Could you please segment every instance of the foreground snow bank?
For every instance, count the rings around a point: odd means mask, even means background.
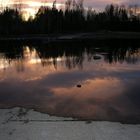
[[[0,109],[0,140],[139,140],[140,138],[140,125],[129,125],[117,123],[107,122],[97,122],[87,123],[83,121],[77,121],[70,118],[53,117],[46,114],[44,114],[31,110],[29,110],[21,108],[16,108],[12,109]]]

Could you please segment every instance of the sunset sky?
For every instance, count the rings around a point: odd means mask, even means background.
[[[42,5],[52,6],[52,2],[55,0],[0,0],[1,7],[2,5],[3,7],[9,4],[9,5],[18,4],[20,1],[22,4],[22,9],[26,15],[27,16],[31,15],[33,16],[39,7]],[[104,9],[107,4],[111,4],[111,3],[123,5],[140,5],[140,0],[84,0],[84,5],[85,7],[89,7],[89,6],[94,8],[95,10],[99,10]],[[57,0],[57,7],[63,7],[65,2],[65,0]]]
[[[84,5],[87,6],[92,6],[96,8],[104,8],[105,6],[106,5],[110,3],[125,4],[140,4],[140,0],[84,0]],[[0,3],[5,5],[9,3],[20,2],[24,3],[27,7],[27,5],[32,6],[34,5],[35,6],[41,5],[39,4],[43,3],[48,3],[46,2],[51,3],[54,1],[52,0],[0,0]],[[57,3],[61,3],[60,4],[65,2],[65,0],[57,0]]]

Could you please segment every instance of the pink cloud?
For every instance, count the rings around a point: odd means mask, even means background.
[[[114,3],[115,4],[121,4],[132,5],[136,5],[134,4],[140,5],[140,0],[84,0],[84,4],[86,7],[90,7],[89,6],[94,8],[97,9],[102,9],[108,4]],[[26,4],[30,1],[31,3],[31,1],[36,2],[42,2],[42,4],[46,2],[52,2],[55,0],[12,0],[10,1],[17,2],[21,2],[25,4]],[[57,3],[65,3],[66,0],[57,0]]]

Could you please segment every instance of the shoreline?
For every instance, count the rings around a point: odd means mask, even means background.
[[[106,122],[115,123],[119,123],[123,125],[140,125],[140,124],[139,120],[132,121],[132,119],[130,120],[131,119],[127,120],[123,120],[125,119],[121,120],[117,119],[118,120],[108,119],[92,119],[79,117],[62,115],[50,114],[44,111],[33,108],[28,108],[20,106],[12,106],[10,107],[1,107],[0,109],[0,113],[1,111],[12,110],[20,110],[17,113],[17,117],[20,116],[26,116],[28,112],[35,112],[39,114],[42,114],[42,116],[49,116],[51,119],[51,117],[53,118],[54,117],[61,120],[62,119],[65,123],[65,121],[67,122],[71,121],[69,122],[83,122],[87,123],[98,122]],[[30,118],[31,123],[33,120],[33,122],[37,120],[31,119]],[[23,122],[27,120],[25,120],[19,120],[19,122]],[[45,120],[41,120],[41,122],[45,122]],[[14,120],[11,121],[16,122],[15,118]],[[21,109],[21,113],[20,111]],[[126,119],[128,119],[127,117]]]
[[[40,41],[44,42],[43,41],[47,43],[52,42],[63,41],[67,41],[84,40],[113,40],[111,39],[118,40],[122,40],[120,39],[126,40],[130,40],[128,39],[135,40],[140,39],[140,32],[126,32],[104,31],[98,31],[100,32],[84,33],[74,33],[66,34],[68,33],[62,34],[49,34],[51,35],[45,34],[40,34],[24,35],[16,35],[10,36],[0,37],[0,42],[11,41]]]
[[[131,140],[135,140],[140,139],[140,124],[135,125],[129,124],[122,124],[118,122],[95,121],[91,122],[81,121],[72,121],[73,119],[71,118],[55,117],[40,113],[35,111],[31,109],[20,108],[16,107],[17,108],[9,109],[0,109],[0,115],[1,113],[0,121],[1,125],[0,126],[0,139],[5,140],[34,140],[45,140],[43,139],[52,140],[79,140],[83,139],[92,140],[90,139],[99,140]]]

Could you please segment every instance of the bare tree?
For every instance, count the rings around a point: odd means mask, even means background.
[[[52,8],[53,10],[56,9],[56,0],[54,0],[53,3]]]
[[[72,0],[67,0],[65,3],[65,10],[68,10],[68,12],[71,8],[72,4]]]
[[[77,6],[77,4],[75,0],[73,0],[72,3],[72,9],[75,10],[76,10]]]
[[[83,4],[84,0],[78,0],[77,5],[79,10],[83,11],[84,7]]]

